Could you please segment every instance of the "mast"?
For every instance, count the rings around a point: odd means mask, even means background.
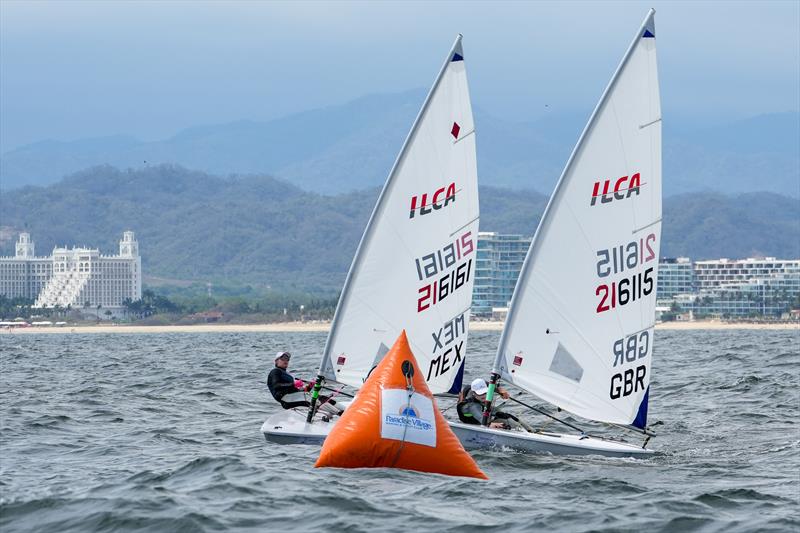
[[[461,44],[462,35],[458,34],[445,59],[417,115],[385,182],[360,241],[344,283],[320,362],[317,379],[312,393],[311,406],[308,416],[308,423],[312,419],[316,402],[324,379],[334,380],[335,376],[326,372],[330,367],[331,346],[339,327],[341,311],[349,300],[349,290],[355,274],[363,262],[363,251],[372,237],[376,218],[383,208],[387,194],[394,182],[401,164],[405,158],[410,144],[448,67],[455,54],[464,57]]]
[[[554,205],[558,204],[566,189],[567,179],[570,174],[576,159],[583,149],[588,136],[595,126],[598,116],[605,106],[621,74],[646,30],[654,35],[654,9],[650,9],[635,35],[591,115],[574,148],[560,176],[553,193],[549,200],[525,258],[510,304],[509,311],[501,336],[493,365],[484,411],[483,424],[488,425],[490,421],[493,398],[497,382],[501,379],[502,366],[506,351],[509,333],[514,327],[517,317],[519,302],[522,297],[539,250],[546,229],[551,223],[551,211]]]

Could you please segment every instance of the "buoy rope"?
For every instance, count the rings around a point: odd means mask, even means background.
[[[414,393],[414,389],[412,380],[414,372],[413,365],[407,360],[402,363],[401,368],[406,381],[407,403],[404,413],[404,421],[403,434],[400,444],[390,467],[394,467],[396,464],[403,449],[406,440],[408,425],[405,420],[408,416],[408,411],[411,405],[411,399]]]

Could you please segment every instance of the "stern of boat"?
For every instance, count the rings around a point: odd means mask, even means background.
[[[310,424],[306,422],[307,410],[299,411],[292,409],[276,413],[269,417],[261,427],[261,431],[267,441],[273,443],[285,445],[300,444],[321,446],[334,424],[336,419],[326,422],[321,418],[317,418]]]

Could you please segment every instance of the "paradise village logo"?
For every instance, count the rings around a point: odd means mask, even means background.
[[[416,392],[409,393],[406,389],[384,389],[381,393],[381,438],[409,442],[432,447],[436,447],[437,437],[437,428],[435,422],[435,410],[432,399]]]
[[[387,425],[403,427],[404,426],[424,431],[428,431],[433,428],[433,424],[426,420],[420,418],[420,412],[414,405],[410,403],[401,407],[396,415],[392,414],[386,414],[385,418],[385,422]]]

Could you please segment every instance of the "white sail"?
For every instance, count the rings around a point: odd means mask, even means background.
[[[500,343],[494,369],[501,377],[559,407],[589,419],[645,427],[652,355],[657,271],[661,230],[661,113],[657,73],[654,18],[651,10],[605,91],[566,166],[535,235],[523,267]]]
[[[375,207],[353,262],[340,298],[319,371],[328,380],[359,387],[404,329],[421,368],[425,369],[429,386],[434,394],[458,389],[463,369],[475,266],[479,210],[474,127],[460,36],[458,36],[406,140]]]

